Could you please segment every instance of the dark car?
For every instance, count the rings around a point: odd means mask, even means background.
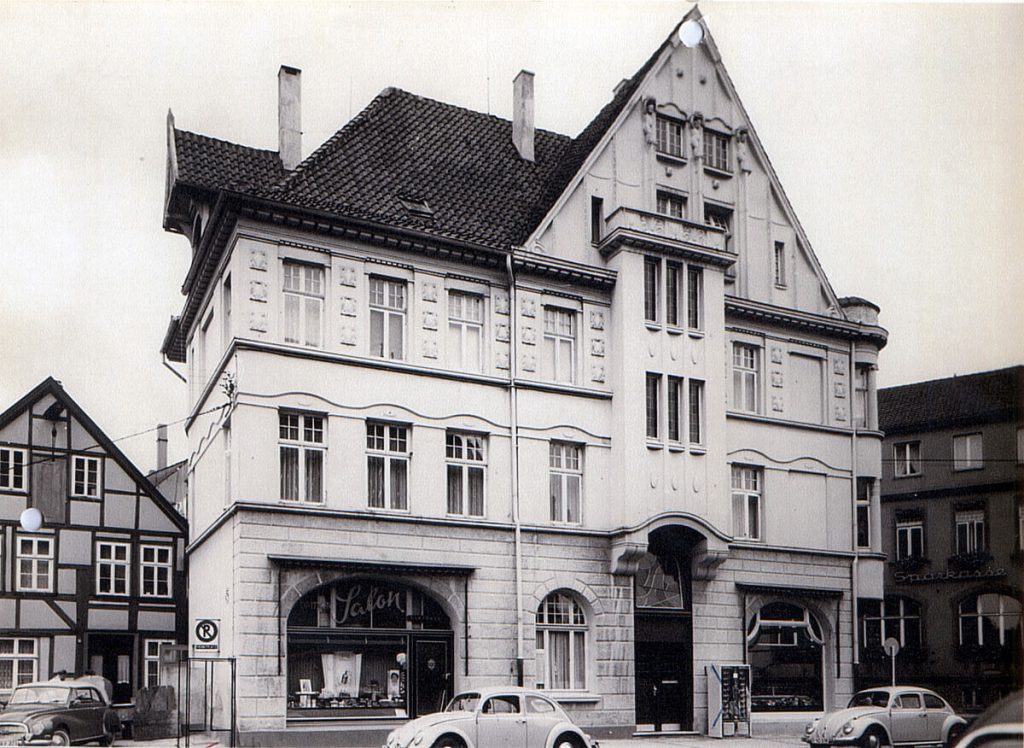
[[[992,705],[973,722],[969,731],[964,734],[955,748],[1018,748],[1024,744],[1024,692],[1018,690]]]
[[[71,745],[96,742],[102,745],[111,745],[119,728],[118,716],[110,707],[105,694],[92,682],[84,680],[56,680],[22,685],[15,689],[7,705],[0,714],[0,746],[45,745]]]

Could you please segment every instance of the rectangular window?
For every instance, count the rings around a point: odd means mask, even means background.
[[[743,343],[733,343],[733,399],[732,406],[735,410],[750,413],[758,413],[760,409],[760,349],[756,346]]]
[[[969,511],[958,511],[955,515],[955,524],[956,554],[977,553],[985,551],[985,514],[983,510],[971,510]]]
[[[704,431],[703,427],[704,417],[704,382],[692,379],[689,382],[689,401],[688,405],[689,425],[689,440],[692,445],[699,445],[704,443]]]
[[[4,447],[0,447],[0,489],[19,491],[26,491],[25,477],[26,473],[26,451],[22,449]]]
[[[706,166],[722,171],[730,171],[729,164],[729,136],[706,129],[704,131],[704,156]]]
[[[667,376],[667,437],[669,441],[678,443],[682,441],[682,426],[684,414],[682,410],[683,396],[683,379],[679,377]]]
[[[319,348],[322,344],[322,329],[324,298],[325,291],[324,268],[316,266],[285,261],[283,266],[284,340],[289,343]]]
[[[597,244],[602,240],[604,218],[603,215],[603,199],[592,195],[591,200],[591,242]]]
[[[898,520],[896,526],[896,540],[897,560],[909,558],[924,558],[924,525],[922,520]]]
[[[289,412],[279,412],[280,499],[284,501],[300,501],[310,503],[322,503],[324,499],[324,467],[326,446],[324,416]]]
[[[99,491],[100,461],[99,457],[88,457],[75,455],[73,459],[73,496],[99,498]]]
[[[734,537],[755,540],[762,540],[762,471],[758,468],[734,465],[731,471]]]
[[[785,243],[777,240],[774,244],[774,281],[776,286],[783,288],[787,286],[786,276],[785,247]]]
[[[370,331],[370,355],[391,360],[404,360],[407,305],[406,283],[378,277],[371,277],[369,281]]]
[[[575,382],[576,316],[574,311],[555,307],[544,307],[544,376],[548,379],[559,382],[570,383]]]
[[[856,535],[858,548],[870,548],[871,544],[870,517],[871,513],[871,502],[874,480],[869,478],[857,478],[856,513]]]
[[[853,403],[854,417],[854,424],[856,428],[867,428],[867,421],[869,386],[869,367],[861,365],[857,365],[854,370],[854,399]]]
[[[656,121],[657,131],[657,148],[658,152],[681,158],[683,157],[683,123],[666,117],[658,116]]]
[[[172,547],[164,545],[141,545],[141,596],[146,597],[152,597],[167,598],[172,596],[172,580],[173,568]]]
[[[705,203],[705,224],[722,230],[728,233],[730,229],[731,210],[721,207]]]
[[[17,582],[16,587],[17,591],[32,592],[53,592],[54,541],[51,537],[17,536],[16,541],[17,552],[16,556]]]
[[[901,477],[912,476],[921,474],[920,450],[920,441],[894,443],[894,477]]]
[[[659,423],[660,419],[659,408],[661,375],[657,374],[646,373],[646,434],[648,439],[659,439]]]
[[[38,680],[38,640],[33,638],[13,637],[0,637],[0,692],[10,692],[17,686],[34,682]]]
[[[384,508],[403,511],[408,510],[408,487],[409,465],[411,455],[408,426],[371,422],[366,422],[368,475],[368,505],[372,508]]]
[[[482,368],[484,301],[482,295],[453,291],[448,293],[448,354],[451,367],[460,370],[475,372],[480,372]]]
[[[677,194],[660,191],[657,194],[657,213],[679,219],[685,218],[686,206],[686,198]]]
[[[683,289],[682,278],[682,266],[676,262],[666,261],[666,323],[671,326],[680,326],[680,311],[682,307],[682,293]]]
[[[644,315],[646,321],[657,322],[659,317],[659,291],[660,259],[647,257],[644,260]]]
[[[177,642],[167,639],[144,639],[144,677],[143,679],[144,687],[151,688],[156,688],[159,684],[160,646],[174,646]]]
[[[703,272],[701,267],[688,266],[687,271],[687,324],[690,329],[699,330],[703,328]]]
[[[575,524],[581,524],[582,455],[582,446],[565,442],[551,441],[549,447],[551,521]]]
[[[953,436],[954,470],[961,470],[980,469],[982,465],[982,434],[977,432],[972,434]]]
[[[97,542],[96,551],[96,593],[100,595],[108,595],[127,596],[129,592],[130,576],[130,543],[106,542]]]
[[[480,517],[484,516],[484,502],[486,459],[486,438],[481,435],[447,432],[446,440],[447,510],[449,514]]]

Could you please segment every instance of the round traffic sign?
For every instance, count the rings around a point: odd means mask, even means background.
[[[883,642],[883,649],[888,656],[894,657],[900,652],[900,643],[896,638],[890,637]]]
[[[217,639],[219,632],[219,628],[216,621],[209,619],[202,619],[197,621],[195,628],[196,637],[200,642],[208,643]]]

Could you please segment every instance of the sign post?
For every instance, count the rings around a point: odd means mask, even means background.
[[[898,640],[892,637],[888,637],[883,644],[883,650],[890,656],[891,662],[891,685],[896,686],[895,667],[895,659],[900,650],[900,644]]]

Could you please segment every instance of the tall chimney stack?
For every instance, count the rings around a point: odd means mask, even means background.
[[[167,467],[168,453],[167,455],[168,443],[168,436],[167,425],[163,424],[159,424],[157,428],[157,471]]]
[[[301,162],[301,92],[300,88],[301,70],[297,68],[281,65],[278,76],[279,155],[285,169],[292,170]]]
[[[521,70],[514,80],[513,130],[512,134],[513,142],[521,158],[533,162],[535,158],[534,142],[535,138],[534,117],[534,74],[526,70]]]

